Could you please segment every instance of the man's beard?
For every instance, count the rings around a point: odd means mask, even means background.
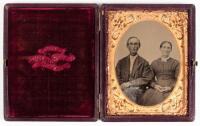
[[[133,52],[135,53],[130,53],[131,56],[133,56],[137,55],[137,52]]]

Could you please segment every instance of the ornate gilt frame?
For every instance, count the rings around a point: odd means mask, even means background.
[[[106,45],[104,45],[106,50],[104,54],[105,58],[105,83],[105,87],[104,94],[103,98],[105,99],[104,104],[104,116],[111,117],[122,117],[124,120],[124,116],[128,116],[130,121],[131,116],[135,117],[144,116],[179,116],[188,116],[189,109],[190,105],[189,102],[191,98],[189,93],[191,93],[188,88],[192,88],[188,85],[190,84],[188,80],[190,75],[190,63],[189,50],[188,46],[190,42],[190,38],[189,31],[191,16],[190,12],[186,8],[176,5],[178,6],[157,5],[139,5],[119,6],[105,5],[103,12],[104,18],[103,22],[104,28],[104,41],[106,41]],[[126,32],[129,27],[139,22],[151,20],[161,23],[166,26],[173,34],[176,39],[177,45],[179,49],[180,55],[180,73],[176,85],[169,97],[159,104],[152,106],[141,106],[136,104],[131,101],[125,96],[121,90],[116,78],[115,71],[114,61],[116,48],[118,43],[124,32]]]

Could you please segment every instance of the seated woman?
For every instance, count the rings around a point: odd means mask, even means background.
[[[151,106],[151,105],[155,105],[163,101],[172,91],[176,83],[177,78],[179,73],[179,61],[170,57],[170,54],[172,50],[172,43],[168,41],[162,41],[160,45],[161,57],[157,59],[152,62],[151,67],[154,73],[155,78],[156,79],[152,81],[149,89],[147,90],[146,91],[142,97],[141,102],[142,100],[142,105]]]

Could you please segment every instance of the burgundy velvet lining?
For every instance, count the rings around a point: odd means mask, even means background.
[[[55,7],[46,8],[39,7],[35,8],[29,7],[24,8],[16,7],[10,7],[8,10],[8,53],[8,83],[6,83],[7,91],[7,101],[5,114],[7,118],[94,118],[95,104],[94,98],[95,94],[95,14],[95,7]],[[71,68],[56,72],[46,69],[32,69],[31,64],[28,64],[27,57],[35,55],[39,49],[49,45],[54,45],[63,48],[67,48],[67,53],[72,53],[76,58],[71,64]]]

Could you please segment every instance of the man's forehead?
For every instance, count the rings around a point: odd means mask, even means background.
[[[139,43],[139,40],[136,38],[131,38],[129,41],[129,43]]]

